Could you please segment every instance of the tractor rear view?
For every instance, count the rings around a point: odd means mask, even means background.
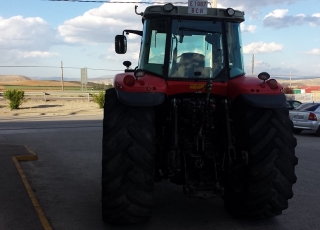
[[[135,12],[142,17],[143,31],[125,29],[122,34],[115,37],[115,49],[118,54],[124,54],[128,48],[125,34],[132,33],[142,36],[138,67],[131,69],[131,61],[124,61],[126,68],[124,72],[116,75],[114,79],[114,88],[106,91],[104,109],[103,132],[102,187],[102,215],[105,222],[123,224],[143,222],[151,218],[155,183],[165,179],[182,186],[185,196],[208,198],[221,195],[226,209],[233,216],[250,219],[272,217],[281,214],[288,206],[288,200],[293,197],[292,185],[296,182],[295,170],[298,160],[295,155],[296,140],[292,133],[292,123],[289,119],[285,96],[282,92],[282,86],[266,72],[260,73],[258,77],[246,77],[244,71],[240,27],[240,23],[244,21],[244,13],[230,8],[225,9],[184,6],[164,5],[148,6],[143,13]]]

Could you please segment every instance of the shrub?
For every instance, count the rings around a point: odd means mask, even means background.
[[[292,88],[288,86],[287,86],[283,88],[283,93],[286,94],[293,94],[293,88]]]
[[[10,104],[9,105],[11,110],[16,109],[20,108],[19,107],[22,103],[24,99],[24,91],[15,89],[9,89],[4,92],[4,98],[8,99],[10,102]]]
[[[108,89],[115,87],[111,84],[108,84],[108,86],[107,84],[105,88]]]
[[[94,94],[92,95],[93,99],[93,101],[97,103],[99,106],[99,108],[104,108],[105,96],[105,91],[100,91],[99,94]]]

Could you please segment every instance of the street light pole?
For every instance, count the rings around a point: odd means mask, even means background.
[[[255,61],[254,58],[254,54],[252,54],[252,77],[254,74],[254,65]]]

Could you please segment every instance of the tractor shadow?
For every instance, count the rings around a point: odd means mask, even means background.
[[[52,108],[57,107],[61,107],[64,105],[39,105],[30,107],[28,108]],[[25,109],[29,109],[27,108],[22,108]]]

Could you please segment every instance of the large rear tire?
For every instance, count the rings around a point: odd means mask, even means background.
[[[294,128],[293,129],[293,133],[296,134],[300,134],[302,131],[302,129]]]
[[[256,108],[243,103],[236,111],[235,115],[236,145],[237,149],[247,150],[249,163],[245,166],[233,170],[226,175],[224,200],[226,209],[230,214],[237,217],[249,219],[257,219],[279,215],[288,207],[288,200],[293,197],[292,187],[297,179],[294,171],[298,161],[295,155],[295,149],[297,142],[292,133],[293,128],[292,121],[288,118],[288,109],[270,109]]]
[[[316,131],[316,135],[320,137],[320,125]]]
[[[119,224],[127,224],[145,222],[151,217],[151,209],[153,205],[154,183],[155,151],[154,138],[155,140],[154,112],[152,108],[148,107],[133,107],[122,104],[118,99],[114,89],[110,89],[106,91],[104,108],[103,131],[103,146],[102,169],[102,217],[105,222]]]

